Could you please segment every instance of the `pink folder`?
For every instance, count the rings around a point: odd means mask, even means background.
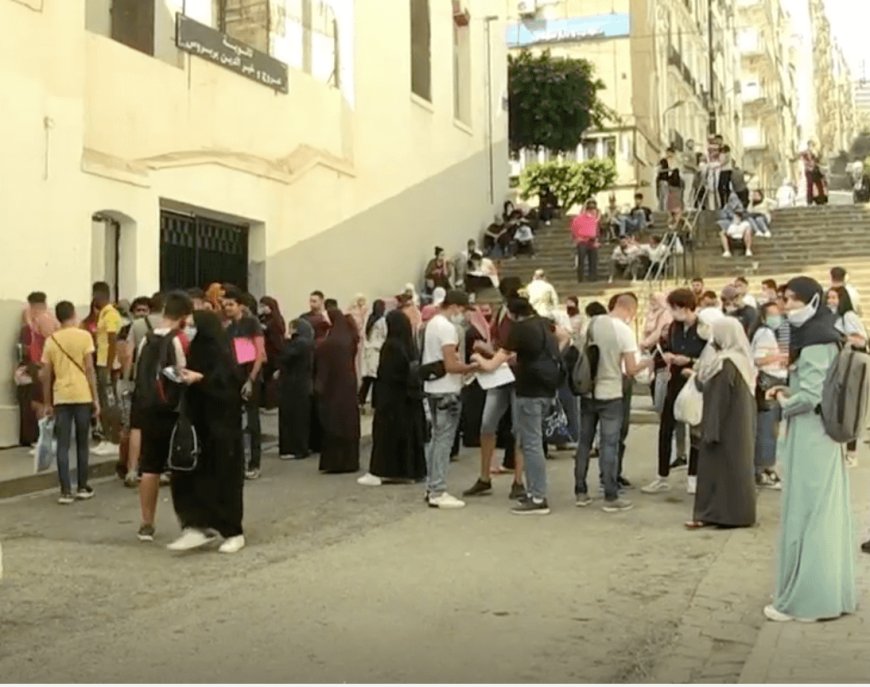
[[[233,340],[236,359],[239,364],[247,364],[255,361],[257,357],[257,352],[254,342],[248,338],[236,338]]]

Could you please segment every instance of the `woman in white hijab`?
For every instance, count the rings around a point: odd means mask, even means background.
[[[750,345],[740,321],[733,317],[716,318],[710,326],[709,344],[698,364],[694,381],[703,392],[703,417],[700,429],[700,448],[697,489],[695,497],[693,519],[685,524],[688,529],[696,529],[710,526],[731,527],[749,527],[756,523],[756,492],[753,475],[756,411],[755,391],[756,377]]]

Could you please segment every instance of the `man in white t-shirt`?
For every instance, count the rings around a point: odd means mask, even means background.
[[[423,351],[421,371],[424,381],[424,389],[428,415],[431,426],[431,438],[426,447],[427,479],[427,503],[430,507],[447,509],[464,507],[465,503],[447,493],[446,481],[451,451],[461,416],[461,393],[463,386],[463,376],[474,371],[478,366],[465,363],[460,355],[461,327],[465,311],[469,304],[467,293],[451,289],[447,294],[437,314],[427,323],[423,335]]]
[[[637,297],[626,292],[617,297],[610,314],[595,317],[590,323],[587,335],[587,351],[590,343],[598,347],[598,361],[593,394],[581,398],[580,437],[575,458],[575,493],[577,506],[585,507],[591,504],[587,482],[590,451],[598,428],[600,435],[599,465],[604,486],[605,498],[603,510],[610,513],[623,512],[632,508],[632,503],[619,497],[619,449],[624,415],[623,398],[624,377],[633,377],[648,366],[651,362],[637,363],[638,346],[635,335],[629,324],[636,317],[638,306]]]

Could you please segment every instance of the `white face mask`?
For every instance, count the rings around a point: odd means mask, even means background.
[[[799,328],[815,315],[819,304],[819,297],[817,293],[812,299],[811,302],[798,309],[787,312],[787,317],[790,323]]]
[[[455,314],[450,316],[450,321],[455,325],[462,326],[465,322],[465,315],[460,313],[461,314]]]

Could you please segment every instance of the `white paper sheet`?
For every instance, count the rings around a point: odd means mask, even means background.
[[[482,389],[486,390],[499,387],[511,383],[515,381],[515,377],[507,363],[504,363],[492,372],[476,372],[475,376]]]

